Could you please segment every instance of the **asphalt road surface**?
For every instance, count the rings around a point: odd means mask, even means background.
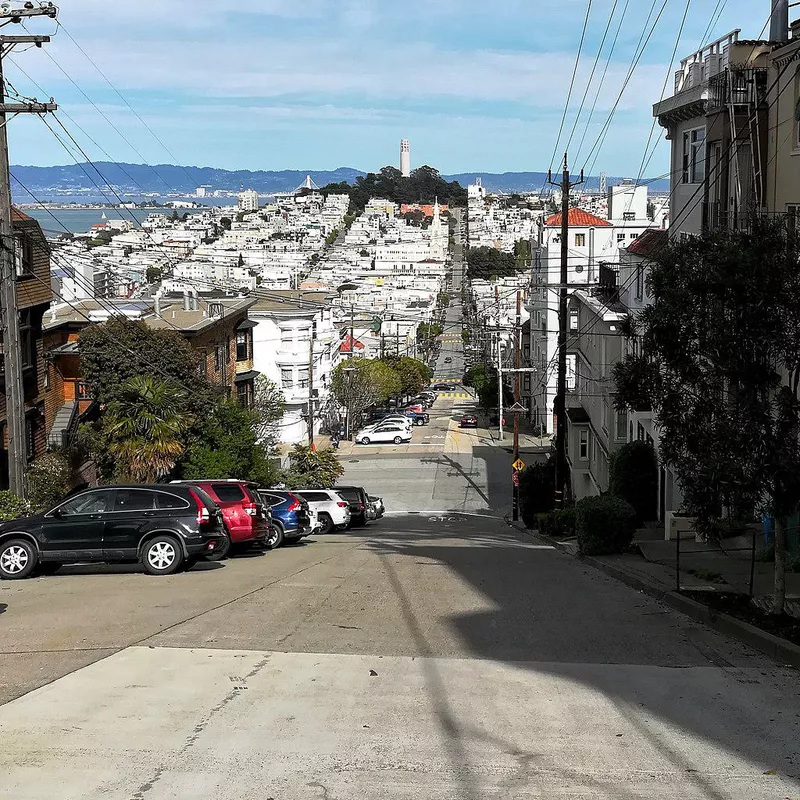
[[[21,800],[153,800],[209,798],[216,800],[455,800],[585,798],[612,800],[768,800],[800,797],[800,681],[797,674],[659,604],[506,524],[508,456],[483,431],[456,431],[450,423],[471,401],[449,395],[435,406],[445,437],[419,452],[365,449],[345,456],[346,478],[384,496],[389,515],[368,527],[312,540],[270,553],[204,565],[168,578],[151,578],[132,567],[70,567],[51,577],[0,585],[0,797]]]

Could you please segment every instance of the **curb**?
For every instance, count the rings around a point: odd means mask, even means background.
[[[800,646],[762,630],[750,624],[722,612],[717,611],[674,591],[666,590],[657,584],[650,582],[591,556],[573,555],[560,543],[550,538],[511,521],[506,517],[507,524],[524,534],[545,541],[564,553],[618,580],[622,583],[655,599],[716,631],[727,635],[769,656],[780,663],[800,669]]]

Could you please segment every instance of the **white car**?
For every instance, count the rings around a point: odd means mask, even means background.
[[[316,515],[316,520],[319,526],[318,533],[327,534],[337,530],[344,530],[349,526],[351,519],[349,504],[335,490],[325,489],[315,489],[313,490],[300,490],[293,492],[308,503],[310,511]]]
[[[413,425],[413,421],[407,417],[399,415],[392,415],[372,424],[366,426],[361,430],[372,430],[389,425],[401,425],[406,427],[410,430]]]
[[[386,443],[403,444],[411,441],[412,437],[411,430],[406,426],[399,423],[387,423],[373,429],[363,429],[357,433],[355,439],[356,443],[366,445],[372,443]]]

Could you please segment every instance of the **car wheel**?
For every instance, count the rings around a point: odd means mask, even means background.
[[[142,563],[146,572],[151,575],[171,575],[178,571],[182,566],[184,558],[180,545],[174,537],[166,535],[161,535],[152,539],[145,544],[142,555]]]
[[[37,574],[44,576],[53,575],[57,573],[64,565],[60,562],[40,562],[37,569]]]
[[[365,445],[369,445],[370,443],[370,439],[367,437],[363,437],[360,442],[361,444]]]
[[[33,573],[38,561],[38,554],[34,546],[28,541],[23,539],[5,541],[0,548],[0,578],[14,580],[27,578]]]
[[[399,445],[402,444],[403,440],[402,437],[398,436],[397,435],[394,439],[394,443],[395,445]]]
[[[202,557],[207,561],[212,562],[219,562],[227,558],[231,549],[231,541],[230,536],[226,534],[220,542],[219,546],[213,551]]]
[[[327,514],[320,514],[319,519],[321,526],[319,531],[320,535],[325,535],[331,533],[334,529],[334,525],[331,517]]]
[[[422,426],[425,424],[423,420],[416,420],[415,423],[416,426]]]
[[[267,548],[271,550],[280,547],[283,543],[285,538],[283,529],[279,523],[271,523],[266,543]]]

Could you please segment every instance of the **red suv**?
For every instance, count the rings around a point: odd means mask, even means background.
[[[254,546],[266,547],[271,515],[270,510],[264,505],[256,491],[258,485],[239,480],[192,480],[173,482],[182,484],[200,487],[221,509],[225,530],[228,534],[227,545],[223,544],[213,554],[206,556],[207,560],[223,560],[231,548],[244,549]]]

